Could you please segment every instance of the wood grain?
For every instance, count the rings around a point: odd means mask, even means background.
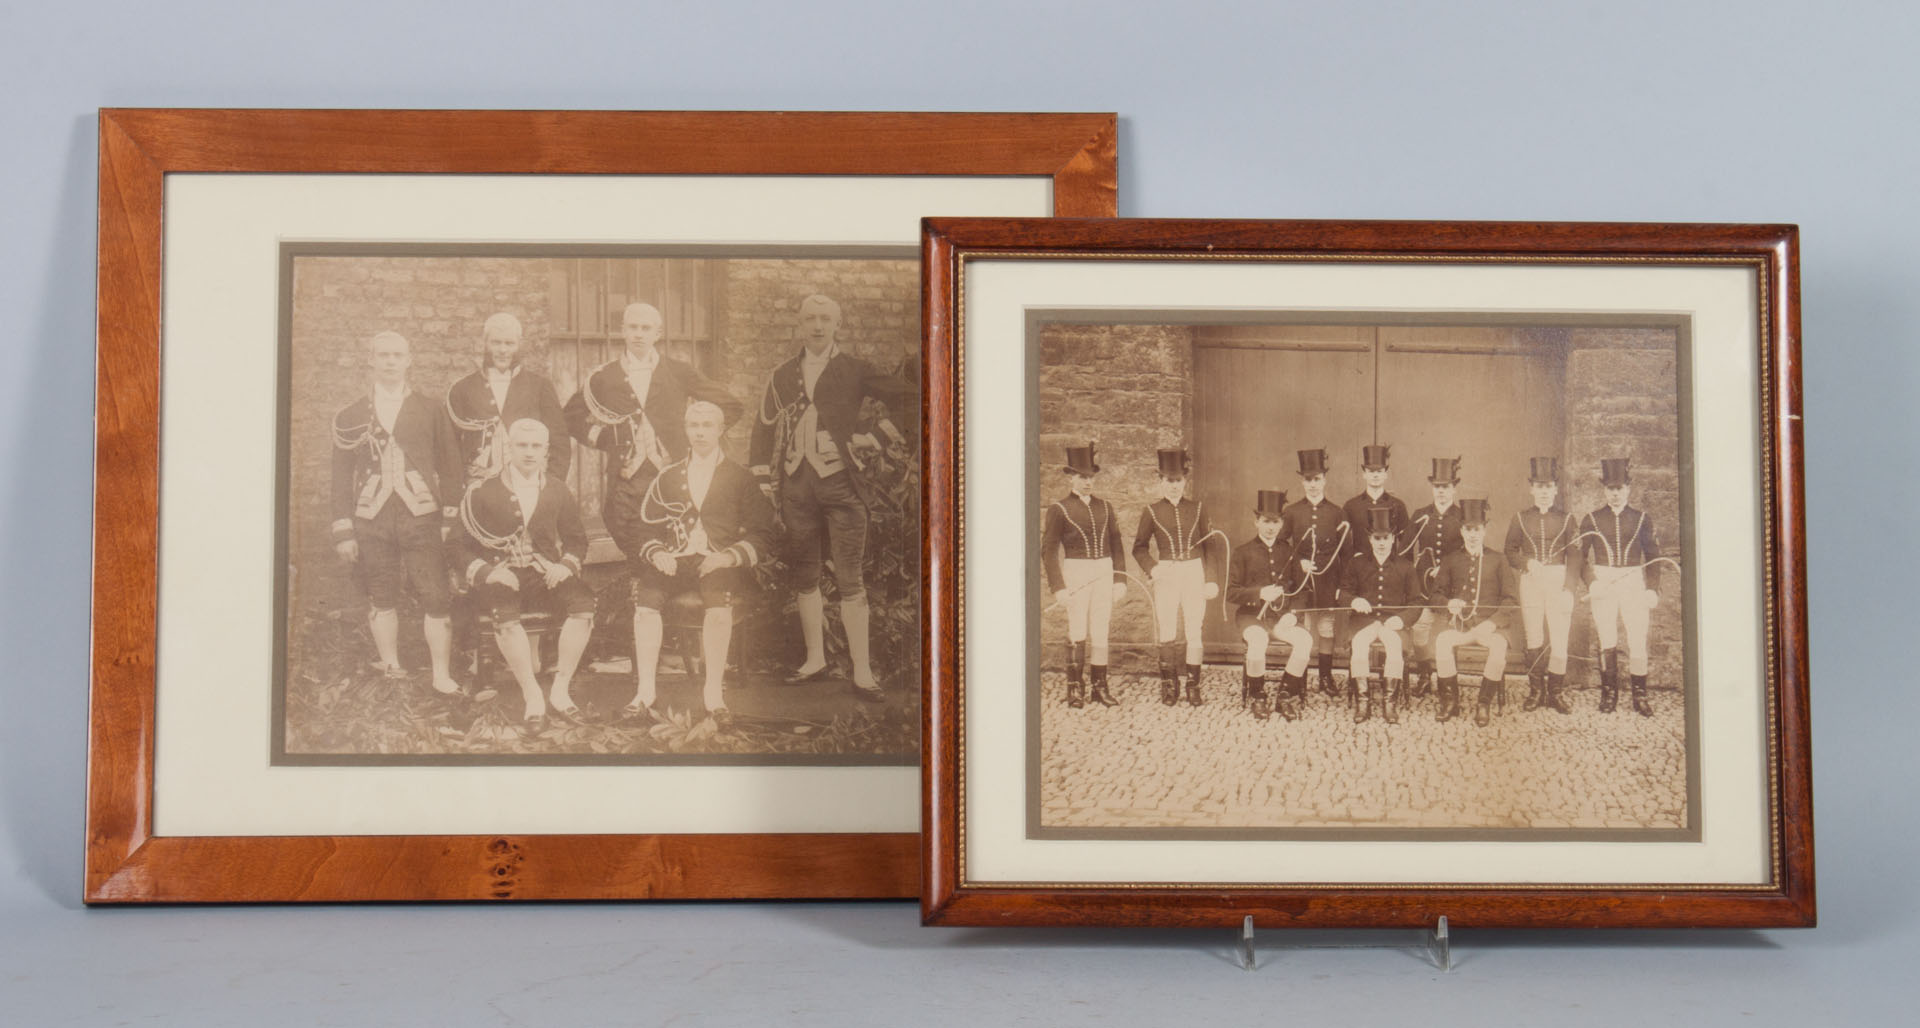
[[[922,920],[940,925],[1083,925],[1237,926],[1249,914],[1260,927],[1429,927],[1443,914],[1454,927],[1789,927],[1815,924],[1804,519],[1804,453],[1801,420],[1797,228],[1787,225],[971,219],[938,218],[923,223],[926,467],[949,472],[926,477],[925,623],[928,687],[923,755]],[[959,317],[966,259],[1119,255],[1164,257],[1235,255],[1394,260],[1464,258],[1649,264],[1716,258],[1748,260],[1760,273],[1764,303],[1760,393],[1764,456],[1772,482],[1765,495],[1766,600],[1774,642],[1768,654],[1771,775],[1777,784],[1771,845],[1779,860],[1776,880],[1759,888],[1639,885],[1527,888],[1411,882],[1395,886],[988,887],[961,880],[963,682],[957,660],[963,640],[960,513],[963,497],[956,403],[964,372]]]
[[[548,836],[157,837],[152,834],[156,634],[161,250],[164,176],[184,172],[1046,176],[1057,213],[1111,217],[1117,205],[1113,114],[704,112],[156,110],[108,109],[100,113],[97,419],[91,689],[85,894],[88,903],[703,898],[907,898],[918,894],[916,834]]]

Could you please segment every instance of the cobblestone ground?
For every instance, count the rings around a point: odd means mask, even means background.
[[[1599,714],[1593,689],[1569,693],[1573,714],[1520,710],[1525,680],[1510,677],[1507,709],[1483,729],[1471,721],[1475,689],[1463,687],[1463,717],[1437,724],[1435,695],[1415,699],[1395,726],[1377,716],[1355,725],[1345,702],[1310,688],[1305,716],[1291,723],[1277,715],[1259,723],[1239,703],[1241,679],[1238,667],[1207,667],[1202,675],[1202,707],[1160,705],[1157,676],[1115,676],[1112,689],[1120,706],[1066,707],[1064,673],[1047,672],[1042,679],[1041,823],[1048,827],[1226,827],[1679,828],[1685,826],[1686,778],[1683,713],[1677,691],[1653,692],[1654,717],[1634,715],[1624,683],[1616,713]]]

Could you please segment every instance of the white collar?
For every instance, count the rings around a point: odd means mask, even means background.
[[[397,390],[389,389],[376,380],[373,384],[372,390],[374,398],[378,401],[389,402],[396,402],[404,399],[411,392],[408,384],[403,382]]]
[[[716,467],[723,455],[722,449],[716,446],[709,457],[703,458],[689,449],[687,464],[690,469],[694,467],[711,468]]]
[[[802,355],[803,361],[819,364],[830,360],[839,354],[837,340],[830,343],[828,348],[820,355],[816,357],[811,350],[803,346]]]
[[[647,358],[635,358],[630,350],[623,348],[619,359],[624,370],[632,371],[651,370],[658,366],[661,356],[658,346],[656,345],[649,349]]]
[[[514,465],[508,464],[504,469],[502,475],[504,484],[512,491],[518,491],[528,488],[539,489],[544,487],[544,471],[536,471],[531,477],[522,475]]]

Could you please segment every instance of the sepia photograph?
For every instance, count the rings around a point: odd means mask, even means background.
[[[920,322],[917,260],[903,248],[433,246],[314,243],[282,245],[281,654],[276,701],[276,764],[914,764],[919,752]]]
[[[1697,839],[1699,828],[1694,662],[1688,649],[1691,497],[1686,445],[1688,322],[1683,316],[1441,312],[1029,311],[1031,597],[1029,838]]]

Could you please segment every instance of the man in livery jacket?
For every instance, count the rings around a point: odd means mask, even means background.
[[[684,412],[689,401],[699,399],[718,404],[732,421],[743,408],[721,384],[709,380],[684,361],[667,358],[658,348],[664,330],[660,313],[647,303],[632,303],[623,312],[624,351],[592,372],[563,408],[572,437],[608,455],[602,513],[610,536],[630,562],[636,561],[639,543],[635,536],[638,509],[649,485],[662,469],[687,455]]]
[[[1456,502],[1460,459],[1456,458],[1434,458],[1429,479],[1434,502],[1413,513],[1406,529],[1401,536],[1397,552],[1413,563],[1417,581],[1423,595],[1431,593],[1441,563],[1447,555],[1462,548],[1460,509]],[[1425,695],[1434,667],[1434,642],[1436,615],[1431,608],[1423,609],[1408,633],[1412,653],[1408,670],[1413,682],[1411,693],[1415,696]]]
[[[1325,449],[1298,450],[1299,471],[1305,496],[1285,509],[1283,535],[1291,542],[1303,584],[1296,605],[1309,620],[1310,633],[1315,639],[1319,687],[1329,695],[1338,695],[1332,676],[1332,657],[1338,624],[1337,597],[1340,581],[1340,565],[1351,550],[1353,529],[1343,508],[1326,498],[1328,459]]]
[[[398,660],[398,599],[403,586],[410,587],[423,611],[423,632],[431,659],[433,688],[445,694],[459,691],[449,672],[451,632],[443,542],[457,509],[462,481],[455,443],[439,402],[412,391],[406,377],[411,362],[409,341],[395,331],[377,333],[368,343],[368,360],[374,378],[370,392],[337,411],[332,423],[331,528],[336,554],[356,568],[370,607],[369,625],[380,667],[392,679],[405,677]]]
[[[542,422],[531,418],[515,421],[508,427],[508,465],[498,474],[469,486],[460,507],[462,574],[480,605],[491,613],[496,644],[522,695],[524,724],[536,731],[544,725],[549,705],[537,682],[533,651],[520,618],[530,608],[566,613],[558,641],[558,664],[551,686],[551,710],[570,721],[581,721],[580,711],[570,696],[570,683],[592,633],[595,597],[581,576],[588,541],[578,504],[562,478],[546,472],[549,432]]]
[[[1401,499],[1386,491],[1390,447],[1382,445],[1369,445],[1362,448],[1362,475],[1364,490],[1344,503],[1343,509],[1349,523],[1351,543],[1348,552],[1350,557],[1365,557],[1370,551],[1369,534],[1371,512],[1377,508],[1387,508],[1392,520],[1392,529],[1397,540],[1410,524],[1407,506]]]
[[[506,464],[508,426],[522,419],[536,419],[549,429],[549,440],[546,474],[565,481],[572,453],[566,416],[549,379],[524,367],[519,360],[522,342],[522,323],[511,313],[501,312],[489,316],[483,326],[481,368],[455,382],[447,393],[445,407],[454,430],[468,483],[498,474]]]
[[[1093,443],[1083,447],[1067,447],[1064,470],[1069,482],[1069,495],[1048,505],[1044,515],[1041,555],[1049,593],[1067,611],[1069,646],[1067,704],[1080,709],[1087,699],[1109,707],[1118,703],[1108,690],[1109,630],[1112,606],[1125,592],[1125,557],[1116,509],[1109,502],[1091,493],[1093,478],[1099,471]],[[1088,662],[1087,679],[1083,683],[1082,664]]]
[[[1290,585],[1299,579],[1290,543],[1282,534],[1286,492],[1277,490],[1259,490],[1256,494],[1254,537],[1234,549],[1230,557],[1226,601],[1236,605],[1235,623],[1246,646],[1244,665],[1245,696],[1256,719],[1266,720],[1269,710],[1265,680],[1267,648],[1272,637],[1286,642],[1290,648],[1276,704],[1284,719],[1295,720],[1305,693],[1305,673],[1314,643],[1297,615],[1288,610]]]
[[[1348,696],[1353,703],[1355,723],[1366,721],[1379,706],[1387,723],[1398,723],[1398,711],[1404,704],[1404,657],[1407,627],[1416,619],[1425,599],[1410,561],[1395,553],[1397,535],[1391,508],[1381,507],[1370,510],[1367,520],[1369,553],[1349,559],[1344,567],[1339,598],[1349,607],[1343,618],[1343,634],[1349,654]],[[1371,648],[1377,641],[1383,649],[1382,675],[1371,671]]]
[[[1652,523],[1645,512],[1627,505],[1630,482],[1628,458],[1601,460],[1606,504],[1586,515],[1580,522],[1578,546],[1601,651],[1599,711],[1611,713],[1618,700],[1618,632],[1623,623],[1629,652],[1633,710],[1642,716],[1653,715],[1647,696],[1649,614],[1657,605],[1658,564],[1661,554]]]
[[[1519,606],[1519,578],[1502,554],[1486,551],[1484,544],[1489,505],[1482,499],[1460,500],[1463,547],[1443,559],[1429,601],[1446,615],[1450,626],[1440,632],[1435,642],[1441,706],[1436,720],[1445,721],[1460,714],[1460,687],[1457,680],[1456,647],[1475,643],[1486,648],[1474,722],[1484,728],[1490,721],[1490,707],[1503,679],[1515,609]]]
[[[1199,685],[1204,643],[1202,635],[1205,602],[1219,595],[1219,584],[1209,572],[1207,556],[1217,561],[1219,550],[1224,550],[1224,536],[1214,531],[1199,500],[1186,498],[1189,458],[1185,449],[1162,449],[1157,452],[1162,498],[1149,505],[1140,516],[1131,553],[1152,582],[1160,656],[1162,702],[1172,707],[1180,699],[1179,663],[1182,647],[1174,640],[1177,627],[1184,621],[1185,641],[1186,699],[1193,706],[1203,703]]]
[[[1520,589],[1528,674],[1528,693],[1522,709],[1530,711],[1544,705],[1563,714],[1571,712],[1562,693],[1567,668],[1569,635],[1575,598],[1569,586],[1581,580],[1580,548],[1575,545],[1576,524],[1558,503],[1558,458],[1531,457],[1528,479],[1535,506],[1515,513],[1507,533],[1504,549],[1509,563],[1521,576]]]
[[[774,370],[764,391],[751,433],[749,463],[785,522],[785,544],[806,651],[805,661],[788,679],[796,683],[815,679],[826,673],[824,599],[820,590],[824,549],[830,553],[852,668],[853,693],[862,700],[881,702],[885,698],[872,671],[869,647],[870,611],[863,580],[870,504],[861,472],[867,456],[880,451],[874,435],[857,431],[863,402],[870,397],[901,413],[912,404],[916,385],[896,376],[883,376],[866,361],[841,351],[836,342],[842,313],[837,301],[816,293],[805,298],[798,308],[801,352]],[[900,432],[884,419],[880,429],[898,440]]]
[[[774,533],[774,511],[747,469],[726,457],[719,443],[725,429],[724,412],[715,404],[696,400],[686,408],[685,427],[689,443],[689,457],[668,466],[651,484],[640,508],[640,558],[634,586],[637,694],[627,709],[629,716],[646,717],[656,700],[656,671],[663,630],[661,611],[681,595],[696,594],[702,607],[702,649],[705,665],[703,699],[708,715],[724,728],[729,723],[722,690],[733,623],[733,602],[753,587],[752,568],[769,557]]]

